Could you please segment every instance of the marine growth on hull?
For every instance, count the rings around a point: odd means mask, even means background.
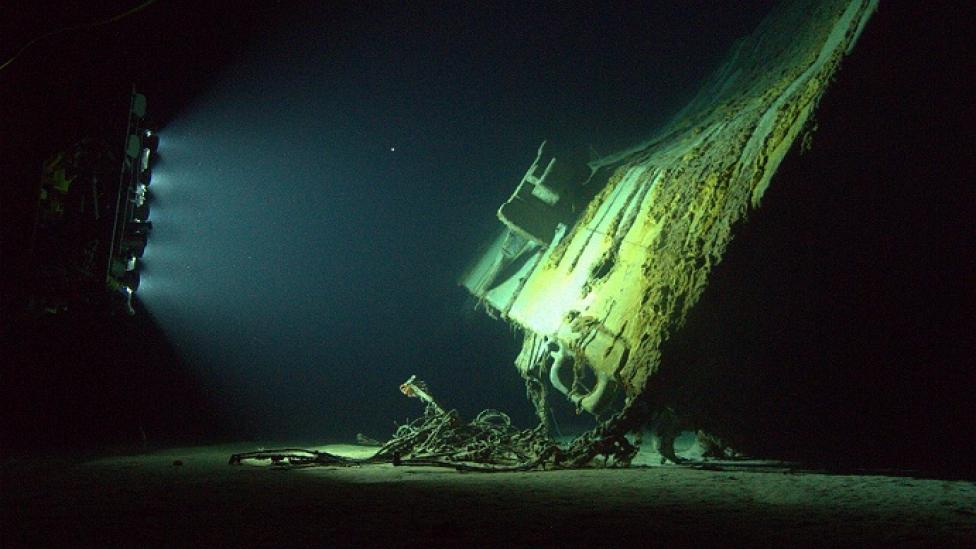
[[[495,239],[460,279],[488,313],[519,328],[524,334],[523,347],[514,364],[528,382],[554,389],[587,413],[627,410],[661,365],[662,344],[679,328],[707,285],[710,271],[721,259],[737,223],[758,204],[785,155],[811,128],[811,117],[845,55],[850,52],[878,3],[870,0],[798,1],[784,3],[772,12],[752,35],[736,42],[722,66],[704,83],[697,95],[649,139],[629,149],[585,163],[549,154],[546,143],[541,144],[534,162],[497,214],[501,225]]]

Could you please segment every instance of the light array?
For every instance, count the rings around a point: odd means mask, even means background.
[[[155,161],[159,140],[155,132],[145,126],[146,100],[144,95],[133,92],[130,103],[128,125],[111,244],[107,280],[109,289],[122,296],[128,314],[135,314],[131,299],[140,286],[140,264],[152,230],[150,215],[152,167]]]

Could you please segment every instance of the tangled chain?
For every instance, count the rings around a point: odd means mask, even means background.
[[[519,429],[513,426],[509,416],[501,411],[490,409],[484,410],[468,423],[462,422],[456,410],[444,410],[428,395],[426,386],[411,379],[400,388],[407,396],[418,396],[428,402],[423,416],[398,427],[393,437],[371,456],[366,458],[349,458],[321,451],[292,448],[235,454],[230,459],[230,464],[239,464],[244,460],[267,460],[280,467],[327,465],[340,466],[388,463],[399,466],[436,466],[451,467],[461,471],[501,472],[506,471],[523,471],[547,468],[576,468],[588,466],[597,456],[605,456],[605,464],[628,466],[639,448],[629,442],[625,434],[633,429],[633,420],[628,408],[579,437],[567,448],[561,448],[550,435],[544,414],[540,416],[540,424],[533,429]]]
[[[399,465],[448,465],[464,470],[512,470],[529,469],[538,466],[540,460],[557,452],[559,448],[543,426],[523,430],[512,426],[509,416],[501,411],[490,409],[482,411],[471,422],[463,423],[455,410],[440,413],[430,404],[422,417],[399,427],[391,440],[380,449],[375,456],[381,461],[390,461]]]

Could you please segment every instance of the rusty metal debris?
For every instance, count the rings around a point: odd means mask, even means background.
[[[300,448],[285,448],[233,454],[229,464],[238,465],[245,461],[266,461],[275,467],[350,466],[389,463],[398,466],[431,466],[448,467],[463,471],[491,472],[518,471],[553,468],[572,468],[588,465],[598,454],[605,457],[604,464],[628,465],[637,450],[612,423],[605,430],[595,430],[578,439],[568,448],[561,448],[550,435],[546,424],[542,422],[534,429],[519,429],[512,425],[510,417],[501,411],[490,409],[484,410],[469,422],[464,422],[456,410],[446,410],[436,403],[425,383],[412,376],[399,387],[404,395],[421,399],[426,404],[423,416],[398,428],[393,437],[371,456],[364,458],[350,458],[323,451]]]

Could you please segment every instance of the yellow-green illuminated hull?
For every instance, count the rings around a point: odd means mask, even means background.
[[[570,192],[552,193],[539,177],[525,179],[510,202],[523,200],[527,211],[553,203],[552,196],[566,197],[562,211],[555,211],[541,227],[520,232],[519,220],[499,215],[507,230],[462,282],[493,312],[525,330],[525,347],[515,363],[523,373],[552,358],[551,368],[558,369],[560,358],[569,354],[575,364],[588,366],[597,380],[584,388],[569,381],[580,372],[561,371],[550,376],[554,385],[582,408],[596,412],[619,386],[629,398],[639,393],[660,364],[662,344],[683,321],[704,290],[712,267],[719,262],[730,240],[734,224],[759,203],[781,161],[800,136],[845,54],[850,51],[877,4],[876,0],[790,1],[770,14],[757,30],[734,46],[725,64],[707,81],[697,96],[650,140],[631,149],[590,163],[591,177],[580,189],[602,186],[575,220],[550,228],[567,210]],[[519,262],[498,259],[505,235],[514,232],[508,253],[521,244]],[[538,188],[535,199],[525,190]]]

